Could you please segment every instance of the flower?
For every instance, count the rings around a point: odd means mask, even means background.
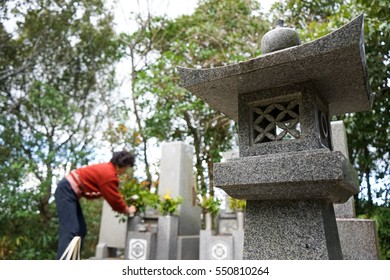
[[[172,198],[169,194],[165,194],[159,201],[158,206],[159,209],[161,214],[164,215],[171,215],[175,213],[178,207],[183,201],[182,197],[180,196],[175,197],[177,198]]]

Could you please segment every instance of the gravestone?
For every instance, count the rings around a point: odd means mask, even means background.
[[[375,260],[379,258],[379,248],[375,221],[368,219],[356,219],[354,200],[352,196],[345,204],[334,204],[337,224],[343,256],[345,260]],[[342,152],[347,159],[348,157],[348,151],[347,138],[344,125],[342,121],[336,121],[331,123],[332,131],[332,137],[334,150]]]
[[[348,24],[330,34],[312,42],[265,54],[257,58],[232,65],[208,69],[198,69],[178,68],[182,86],[207,102],[215,109],[237,121],[239,126],[239,158],[214,165],[214,186],[222,188],[232,197],[247,200],[245,223],[244,259],[343,259],[334,211],[333,203],[343,203],[359,191],[357,173],[340,151],[332,151],[332,143],[329,118],[334,115],[371,109],[372,96],[368,82],[363,41],[363,16],[359,16]]]
[[[183,202],[179,207],[177,213],[177,222],[172,216],[171,219],[159,219],[157,247],[157,259],[199,259],[199,233],[201,225],[201,221],[200,217],[201,209],[196,203],[196,193],[194,183],[193,163],[194,147],[181,142],[171,142],[162,145],[161,164],[158,193],[161,196],[168,194],[172,197],[182,196]]]
[[[219,260],[225,259],[228,260],[242,260],[243,256],[244,227],[243,229],[244,214],[242,211],[236,211],[229,208],[229,197],[225,192],[225,210],[220,211],[217,217],[217,226],[216,230],[212,230],[212,220],[210,212],[206,214],[206,228],[200,231],[200,260],[207,260],[212,259]],[[222,161],[229,160],[238,157],[238,153],[234,151],[223,153]]]
[[[144,214],[140,215],[136,215],[128,218],[127,223],[127,231],[125,248],[124,253],[124,258],[130,260],[156,260],[157,236],[157,227],[156,223],[157,217],[155,217],[153,211],[149,214],[147,210]]]
[[[129,231],[127,237],[127,241],[128,245],[125,249],[125,259],[132,260],[152,260],[156,259],[156,242],[157,235],[155,232],[151,232]]]
[[[233,260],[234,258],[233,235],[217,235],[213,234],[212,230],[205,229],[200,231],[200,243],[199,260]]]
[[[117,251],[125,248],[126,236],[126,232],[127,224],[123,222],[120,222],[120,219],[117,214],[105,200],[103,203],[101,218],[99,236],[98,244],[97,244],[95,257],[98,259],[102,259],[106,258],[117,257]]]

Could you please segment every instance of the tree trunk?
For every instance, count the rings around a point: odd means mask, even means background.
[[[202,165],[201,152],[201,140],[198,134],[196,129],[192,126],[191,121],[190,114],[189,116],[188,112],[183,112],[184,118],[191,133],[194,139],[194,143],[196,158],[196,162],[195,166],[197,171],[197,181],[200,182],[200,191],[203,197],[207,192],[207,187],[205,181],[204,174],[204,170]]]
[[[132,79],[132,101],[134,110],[134,114],[136,118],[136,121],[139,133],[141,137],[142,141],[143,149],[142,147],[143,152],[145,168],[145,172],[146,174],[147,180],[151,182],[152,177],[151,179],[150,166],[148,161],[147,150],[147,140],[148,140],[145,134],[142,126],[137,104],[136,100],[135,91],[135,86],[137,73],[135,68],[134,57],[132,50],[131,51],[131,55],[132,71],[131,75]]]

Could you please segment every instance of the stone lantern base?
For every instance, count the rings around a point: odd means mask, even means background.
[[[245,228],[245,232],[244,251],[243,255],[244,259],[258,260],[265,259],[270,260],[274,259],[293,260],[324,260],[329,259],[338,260],[343,259],[332,202],[316,201],[300,200],[302,201],[247,201],[247,210]]]

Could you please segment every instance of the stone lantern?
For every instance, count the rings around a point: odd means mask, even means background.
[[[368,81],[363,41],[363,16],[361,15],[343,27],[315,41],[300,45],[296,37],[290,46],[282,38],[264,40],[272,47],[262,46],[263,50],[272,51],[254,59],[218,68],[198,69],[178,68],[182,86],[202,99],[214,108],[239,123],[239,158],[214,165],[214,186],[222,188],[232,197],[247,200],[244,245],[244,259],[342,259],[340,244],[334,212],[333,203],[343,203],[359,191],[357,173],[341,152],[333,151],[329,118],[334,115],[371,109],[372,97]],[[283,44],[283,49],[278,49],[277,42]]]

